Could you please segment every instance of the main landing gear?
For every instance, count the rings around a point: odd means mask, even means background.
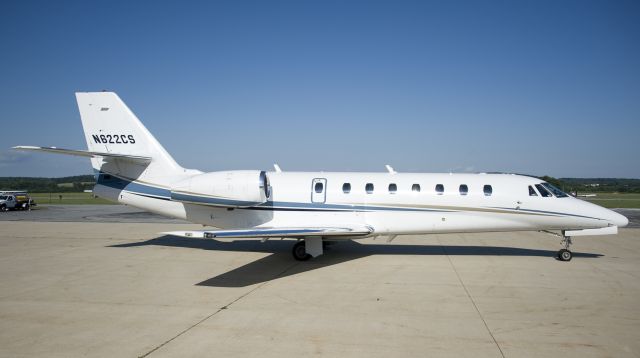
[[[570,245],[572,244],[571,237],[567,236],[565,236],[563,231],[561,244],[562,244],[564,248],[558,251],[557,255],[556,256],[558,260],[563,261],[570,261],[572,258],[572,253],[569,249]]]
[[[303,240],[299,240],[292,248],[292,254],[295,259],[299,261],[306,261],[313,257],[314,258],[319,256],[323,254],[324,244],[322,237],[308,237]]]
[[[294,244],[292,251],[293,257],[298,261],[305,261],[309,260],[312,256],[306,252],[306,248],[305,241],[301,240]]]

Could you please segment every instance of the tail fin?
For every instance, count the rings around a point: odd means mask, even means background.
[[[118,175],[133,179],[142,179],[146,181],[165,185],[169,177],[174,177],[185,172],[175,161],[119,97],[115,92],[85,92],[76,94],[77,101],[89,152],[99,152],[123,155],[147,157],[151,158],[150,163],[133,163],[106,157],[99,157],[91,159],[94,170]]]

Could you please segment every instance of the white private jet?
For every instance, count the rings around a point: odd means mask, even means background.
[[[419,234],[518,231],[559,231],[563,247],[557,254],[558,260],[567,261],[572,259],[571,236],[616,234],[618,228],[628,224],[627,218],[615,212],[570,196],[546,182],[533,177],[508,174],[435,174],[397,173],[390,167],[382,173],[318,172],[285,172],[276,165],[274,172],[256,170],[204,172],[180,167],[117,95],[111,92],[76,93],[88,150],[74,150],[51,147],[18,146],[13,149],[30,150],[90,157],[97,181],[94,192],[97,196],[159,214],[217,228],[213,230],[172,232],[167,234],[191,238],[220,239],[247,237],[297,239],[292,251],[295,259],[304,260],[323,254],[323,242],[385,236],[390,242],[398,235]]]

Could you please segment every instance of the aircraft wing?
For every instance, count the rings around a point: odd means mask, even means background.
[[[181,231],[165,232],[162,234],[191,238],[204,238],[208,239],[219,238],[246,238],[250,237],[267,238],[301,238],[313,236],[320,236],[325,237],[330,236],[337,239],[341,238],[346,239],[358,236],[365,236],[373,233],[373,228],[366,226],[360,227],[334,227],[296,228],[292,227],[286,228],[254,228],[244,229],[222,230],[188,231]]]
[[[81,150],[66,149],[53,147],[24,146],[16,146],[12,148],[17,150],[34,151],[39,151],[53,153],[58,154],[62,154],[86,157],[98,157],[118,159],[124,159],[142,162],[151,162],[151,157],[140,156],[125,154],[112,153]]]

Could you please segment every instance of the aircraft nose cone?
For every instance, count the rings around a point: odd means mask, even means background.
[[[618,213],[612,211],[611,217],[609,219],[610,223],[614,225],[621,227],[627,226],[629,222],[628,218]]]

